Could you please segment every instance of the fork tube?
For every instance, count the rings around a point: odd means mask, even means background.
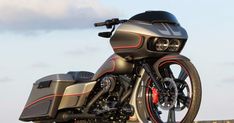
[[[154,83],[155,81],[155,85],[158,91],[161,92],[162,92],[163,88],[160,82],[159,83],[160,79],[161,78],[158,78],[151,68],[148,63],[142,63],[142,67],[144,68],[146,72],[150,77],[153,81]]]

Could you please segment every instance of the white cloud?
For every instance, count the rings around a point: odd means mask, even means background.
[[[48,64],[43,62],[39,62],[32,64],[31,67],[36,68],[47,68],[52,67]]]
[[[227,84],[234,84],[234,76],[230,76],[232,77],[225,77],[227,78],[223,79],[222,83],[223,82]]]
[[[19,31],[26,30],[48,30],[65,29],[69,29],[86,28],[92,26],[93,22],[102,20],[110,17],[114,17],[118,14],[115,10],[111,10],[111,9],[103,5],[97,0],[0,0],[0,31],[13,30]]]
[[[11,82],[12,80],[12,79],[6,76],[5,77],[1,77],[0,79],[0,83]]]
[[[98,53],[100,50],[100,49],[97,45],[96,47],[94,46],[84,46],[78,49],[76,49],[70,50],[65,52],[66,55],[69,56],[67,55],[74,57],[74,56],[89,55],[94,53]],[[87,50],[91,50],[96,52],[87,52]]]

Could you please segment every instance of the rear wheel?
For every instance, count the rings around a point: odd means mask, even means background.
[[[163,78],[163,83],[162,81],[163,86],[166,91],[161,93],[154,91],[157,90],[155,83],[150,79],[148,79],[144,93],[145,93],[145,100],[147,111],[151,121],[156,123],[169,122],[177,122],[188,123],[193,122],[198,112],[200,106],[201,98],[201,84],[200,79],[198,73],[196,69],[190,61],[180,60],[171,60],[162,62],[159,66],[159,71]]]

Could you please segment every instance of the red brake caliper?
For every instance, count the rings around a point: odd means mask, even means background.
[[[157,104],[159,100],[158,97],[158,93],[156,88],[154,87],[151,88],[152,92],[152,99],[154,104]]]

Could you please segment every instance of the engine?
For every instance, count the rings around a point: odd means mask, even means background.
[[[92,113],[109,120],[112,121],[117,121],[121,122],[122,121],[126,121],[129,117],[129,116],[133,115],[134,111],[133,107],[129,104],[128,103],[132,88],[131,85],[131,78],[130,78],[126,75],[121,75],[117,76],[111,75],[107,75],[101,79],[98,86],[100,87],[98,88],[104,90],[105,94],[102,95],[95,103],[92,108]]]

